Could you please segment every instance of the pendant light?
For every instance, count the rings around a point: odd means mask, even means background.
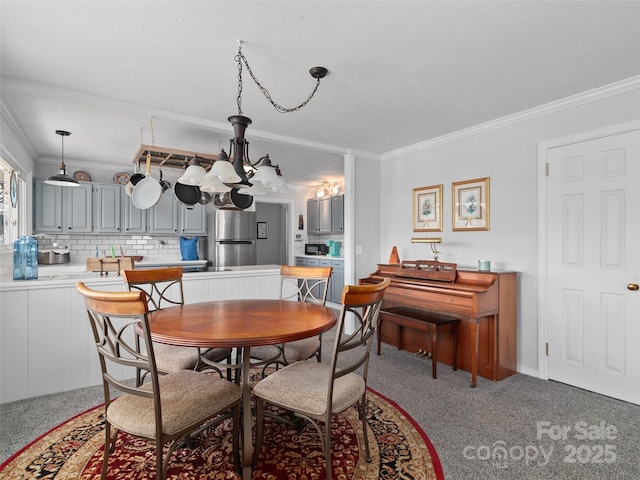
[[[202,185],[205,177],[206,171],[201,165],[201,163],[197,156],[194,156],[184,173],[177,181],[179,183],[192,186],[197,186]]]
[[[277,177],[276,168],[272,165],[268,154],[258,160],[260,164],[255,172],[250,178],[251,183],[259,182],[265,185],[275,183],[279,183]]]
[[[61,160],[61,164],[58,173],[55,175],[51,176],[45,180],[45,183],[50,185],[70,187],[76,187],[80,184],[73,178],[68,176],[66,171],[66,167],[64,163],[64,137],[70,135],[70,132],[57,129],[55,133],[61,136],[62,148]]]
[[[222,183],[228,183],[233,184],[241,182],[242,178],[239,176],[225,151],[222,149],[218,157],[207,174],[205,175],[205,179],[209,179],[216,176]]]

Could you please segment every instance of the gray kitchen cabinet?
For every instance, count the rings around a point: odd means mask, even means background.
[[[316,258],[299,257],[295,257],[296,265],[297,266],[320,266],[320,260]]]
[[[207,220],[206,209],[204,205],[198,204],[188,207],[185,205],[178,202],[179,213],[180,233],[182,235],[207,235]]]
[[[344,195],[336,195],[331,197],[331,233],[344,233]]]
[[[171,190],[166,190],[156,205],[147,210],[139,210],[127,195],[125,202],[124,220],[125,224],[124,232],[128,234],[137,234],[142,233],[170,235],[207,235],[207,222],[205,206],[198,204],[192,207],[188,207],[179,202]]]
[[[123,188],[117,184],[94,184],[94,216],[95,220],[94,233],[118,234],[122,232],[121,211],[122,192]]]
[[[306,265],[309,266],[318,266],[320,265],[319,262],[321,260],[314,258],[307,258],[306,261]]]
[[[343,233],[344,229],[344,195],[336,195],[327,197],[307,199],[307,232],[310,234],[335,233]]]
[[[91,233],[93,228],[92,221],[93,217],[92,204],[92,183],[81,183],[76,187],[68,187],[52,186],[45,183],[43,179],[34,179],[33,218],[33,227],[34,233],[55,233],[62,234]]]
[[[164,192],[156,205],[149,209],[141,210],[136,207],[121,185],[81,182],[79,187],[60,187],[46,184],[43,179],[33,179],[33,233],[80,234],[88,233],[101,234],[125,234],[129,235],[148,234],[207,236],[207,218],[205,206],[198,204],[192,207],[188,207],[178,201],[171,189]]]
[[[340,303],[344,284],[344,260],[337,260],[329,258],[321,258],[319,261],[319,265],[332,267],[332,273],[329,285],[329,290],[327,296],[327,300],[334,303]]]
[[[80,233],[91,233],[93,229],[92,219],[93,215],[92,205],[93,201],[93,191],[92,184],[88,183],[80,183],[79,187],[58,187],[63,189],[63,232],[75,234]]]
[[[34,233],[62,233],[62,216],[63,210],[62,201],[63,203],[62,187],[45,184],[43,179],[34,179],[33,186],[34,191],[33,202],[33,229]]]
[[[143,234],[147,232],[147,210],[138,209],[133,203],[132,199],[126,193],[122,188],[122,209],[123,227],[122,232],[125,234]]]
[[[332,220],[331,197],[324,197],[320,199],[318,206],[319,229],[319,233],[330,233],[332,228]]]
[[[160,199],[156,205],[148,209],[149,214],[149,226],[148,233],[153,234],[178,234],[178,202],[172,190],[168,190],[161,195]]]
[[[344,286],[344,260],[331,260],[331,265],[333,268],[332,275],[330,283],[330,291],[331,301],[334,303],[340,303]]]
[[[314,234],[319,233],[319,199],[315,198],[307,200],[307,232],[310,234]]]

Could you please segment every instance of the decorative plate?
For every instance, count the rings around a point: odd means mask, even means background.
[[[121,185],[125,185],[129,182],[130,178],[130,174],[125,172],[119,172],[115,174],[113,178],[114,182]]]
[[[77,171],[73,174],[73,178],[78,181],[90,182],[91,180],[91,176],[87,173],[83,171]]]
[[[15,208],[17,204],[17,172],[14,170],[11,175],[10,180],[10,195],[11,205],[14,209]]]

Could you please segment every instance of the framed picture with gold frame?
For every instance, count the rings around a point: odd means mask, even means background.
[[[413,231],[416,232],[442,231],[442,200],[443,184],[416,188],[413,189]]]
[[[490,228],[490,186],[489,177],[482,178],[452,183],[452,231],[488,231]]]

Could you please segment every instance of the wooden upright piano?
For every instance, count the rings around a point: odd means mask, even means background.
[[[403,262],[399,264],[379,264],[377,270],[368,277],[360,280],[360,284],[377,283],[387,276],[391,282],[385,293],[381,313],[380,335],[383,342],[414,352],[424,349],[428,342],[424,332],[405,327],[396,329],[392,315],[385,315],[385,309],[400,306],[407,306],[435,313],[450,315],[460,319],[457,347],[457,367],[472,373],[471,387],[475,387],[478,375],[494,381],[502,380],[516,372],[517,285],[515,272],[485,272],[457,269],[455,264],[433,261],[417,260]],[[438,361],[451,365],[453,361],[453,342],[446,336],[438,345]]]

